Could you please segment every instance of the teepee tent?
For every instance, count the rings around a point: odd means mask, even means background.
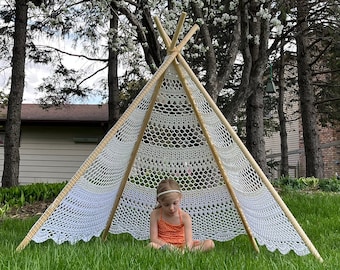
[[[254,248],[259,251],[257,244],[265,245],[269,251],[279,250],[283,255],[292,250],[299,255],[311,253],[322,261],[320,255],[227,121],[219,110],[180,53],[187,42],[198,29],[195,24],[181,42],[176,46],[185,17],[183,12],[171,41],[156,16],[155,22],[168,50],[168,55],[162,65],[116,124],[107,134],[46,211],[34,225],[16,249],[21,250],[32,240],[38,243],[51,239],[59,244],[65,242],[89,241],[93,237],[105,237],[109,234],[129,233],[137,239],[145,240],[149,238],[149,216],[156,203],[156,188],[159,182],[166,177],[171,177],[178,181],[183,193],[182,208],[191,214],[193,222],[193,234],[195,239],[213,239],[219,241],[226,241],[242,234],[247,234]]]

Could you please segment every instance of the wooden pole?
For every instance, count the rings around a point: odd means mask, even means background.
[[[161,77],[158,81],[156,88],[153,94],[151,102],[143,122],[142,128],[139,134],[137,141],[135,145],[126,171],[122,181],[119,188],[115,201],[105,228],[102,238],[104,241],[106,238],[116,211],[119,204],[120,199],[122,195],[132,167],[142,139],[146,127],[151,115],[153,108],[155,102],[164,77],[165,70],[164,70]],[[198,27],[193,27],[188,33],[178,47],[183,48],[187,42],[191,37],[194,33]],[[177,26],[175,36],[175,44],[179,35],[180,30],[184,24],[185,12],[181,17]],[[175,55],[175,57],[172,57],[172,62],[180,51],[180,49],[171,52],[170,55]]]
[[[254,237],[253,236],[250,227],[242,210],[236,195],[231,185],[227,175],[224,169],[220,158],[217,152],[215,147],[212,142],[203,120],[197,108],[197,106],[193,98],[190,90],[187,84],[180,67],[177,63],[173,63],[173,64],[180,79],[183,87],[193,108],[195,114],[200,124],[202,130],[215,160],[219,168],[227,188],[235,206],[251,242],[255,250],[259,253],[259,249]],[[155,18],[156,24],[160,33],[163,38],[163,41],[166,45],[168,50],[173,51],[175,44],[173,39],[170,45],[170,40],[169,36],[168,36],[160,23],[158,18]]]
[[[224,125],[235,142],[239,147],[254,169],[264,184],[268,189],[281,208],[296,230],[309,249],[312,254],[321,262],[323,262],[323,259],[318,252],[310,240],[296,220],[288,208],[272,185],[263,172],[250,153],[231,126],[212,99],[189,66],[182,55],[178,55],[178,59],[191,78],[197,86],[219,118]]]
[[[232,200],[237,211],[243,224],[247,234],[255,250],[259,253],[260,251],[253,235],[250,227],[246,218],[244,214],[241,206],[235,193],[228,177],[226,173],[221,160],[214,145],[211,140],[210,136],[206,128],[204,121],[201,116],[197,108],[196,102],[192,96],[191,92],[186,83],[185,79],[177,63],[176,66],[176,70],[178,74],[183,86],[197,118],[211,151],[217,165],[223,178]]]
[[[171,48],[172,49],[167,52],[172,53],[175,51],[179,53],[177,54],[180,55],[180,52],[182,49],[194,34],[199,28],[199,26],[195,24],[189,31],[182,41],[175,47],[170,47],[170,42],[172,41],[169,41],[170,39],[162,26],[158,17],[154,17],[155,22],[161,36],[164,41],[167,40],[168,45],[166,46],[169,48]]]
[[[186,15],[188,15],[184,12],[183,12],[180,17],[179,21],[177,25],[176,30],[172,39],[171,44],[168,48],[169,49],[170,47],[170,50],[174,49],[178,40],[179,35],[184,24]],[[157,19],[159,24],[160,24],[158,17]],[[162,33],[163,34],[166,32]]]
[[[102,237],[103,241],[107,239],[107,235],[112,223],[115,214],[117,209],[127,181],[132,167],[134,163],[138,150],[148,123],[154,106],[156,100],[162,83],[164,78],[164,74],[163,74],[157,83],[153,94],[147,111],[143,120],[143,123],[137,139],[132,152],[131,155],[128,165],[116,196],[113,206],[104,231]]]

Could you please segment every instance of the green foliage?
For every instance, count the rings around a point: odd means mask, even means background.
[[[3,107],[7,106],[8,102],[8,94],[5,94],[1,88],[0,91],[0,108],[5,108]]]
[[[320,189],[327,192],[339,192],[340,190],[340,180],[335,178],[330,178],[332,179],[320,179],[319,186]]]
[[[32,203],[38,201],[50,201],[54,199],[60,192],[66,183],[64,182],[62,183],[38,183],[29,185],[17,186],[9,188],[0,188],[0,217],[4,215],[12,207],[20,207],[26,204]]]
[[[340,96],[339,87],[340,75],[339,71],[340,67],[340,37],[338,33],[338,24],[328,23],[321,27],[316,29],[317,33],[316,36],[328,37],[323,39],[321,43],[322,48],[327,48],[321,56],[322,67],[318,66],[317,69],[314,84],[316,88],[316,100],[315,104],[319,113],[321,124],[325,126],[330,125],[337,126],[340,122]],[[339,21],[340,11],[339,4],[330,6],[330,10]]]
[[[334,177],[335,178],[325,179],[320,179],[313,177],[303,177],[299,178],[283,177],[276,180],[272,181],[272,185],[275,187],[285,191],[290,190],[312,191],[335,192],[340,192],[340,180],[339,180]]]
[[[147,82],[146,78],[142,78],[142,74],[140,74],[140,70],[133,69],[134,75],[135,76],[141,77],[138,80],[132,79],[127,75],[124,76],[123,81],[120,87],[120,109],[121,113],[125,113],[124,112],[130,105],[146,84]]]

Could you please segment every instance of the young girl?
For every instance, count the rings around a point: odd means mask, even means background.
[[[214,242],[211,240],[197,241],[199,240],[194,241],[192,237],[192,223],[190,215],[180,208],[180,204],[182,196],[178,183],[171,179],[165,179],[160,182],[157,191],[157,196],[158,206],[151,212],[150,221],[150,246],[157,249],[172,249],[170,250],[182,249],[206,251],[210,250],[214,248]]]

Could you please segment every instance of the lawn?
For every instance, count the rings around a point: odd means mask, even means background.
[[[340,193],[307,193],[292,191],[283,193],[282,197],[296,218],[325,261],[321,264],[313,255],[309,255],[300,257],[291,252],[285,256],[277,252],[271,253],[264,247],[260,247],[260,254],[256,253],[249,241],[247,236],[241,236],[227,242],[216,242],[216,250],[206,253],[191,253],[179,254],[166,251],[157,251],[146,248],[147,242],[134,240],[130,235],[110,235],[105,243],[99,238],[93,238],[89,243],[80,242],[74,245],[66,244],[58,245],[51,241],[38,244],[32,242],[19,254],[15,249],[38,218],[30,218],[22,220],[6,218],[0,221],[0,269],[20,270],[27,269],[42,270],[59,269],[159,269],[163,270],[170,269],[264,269],[337,269],[340,264],[340,217],[339,213],[340,203]]]

